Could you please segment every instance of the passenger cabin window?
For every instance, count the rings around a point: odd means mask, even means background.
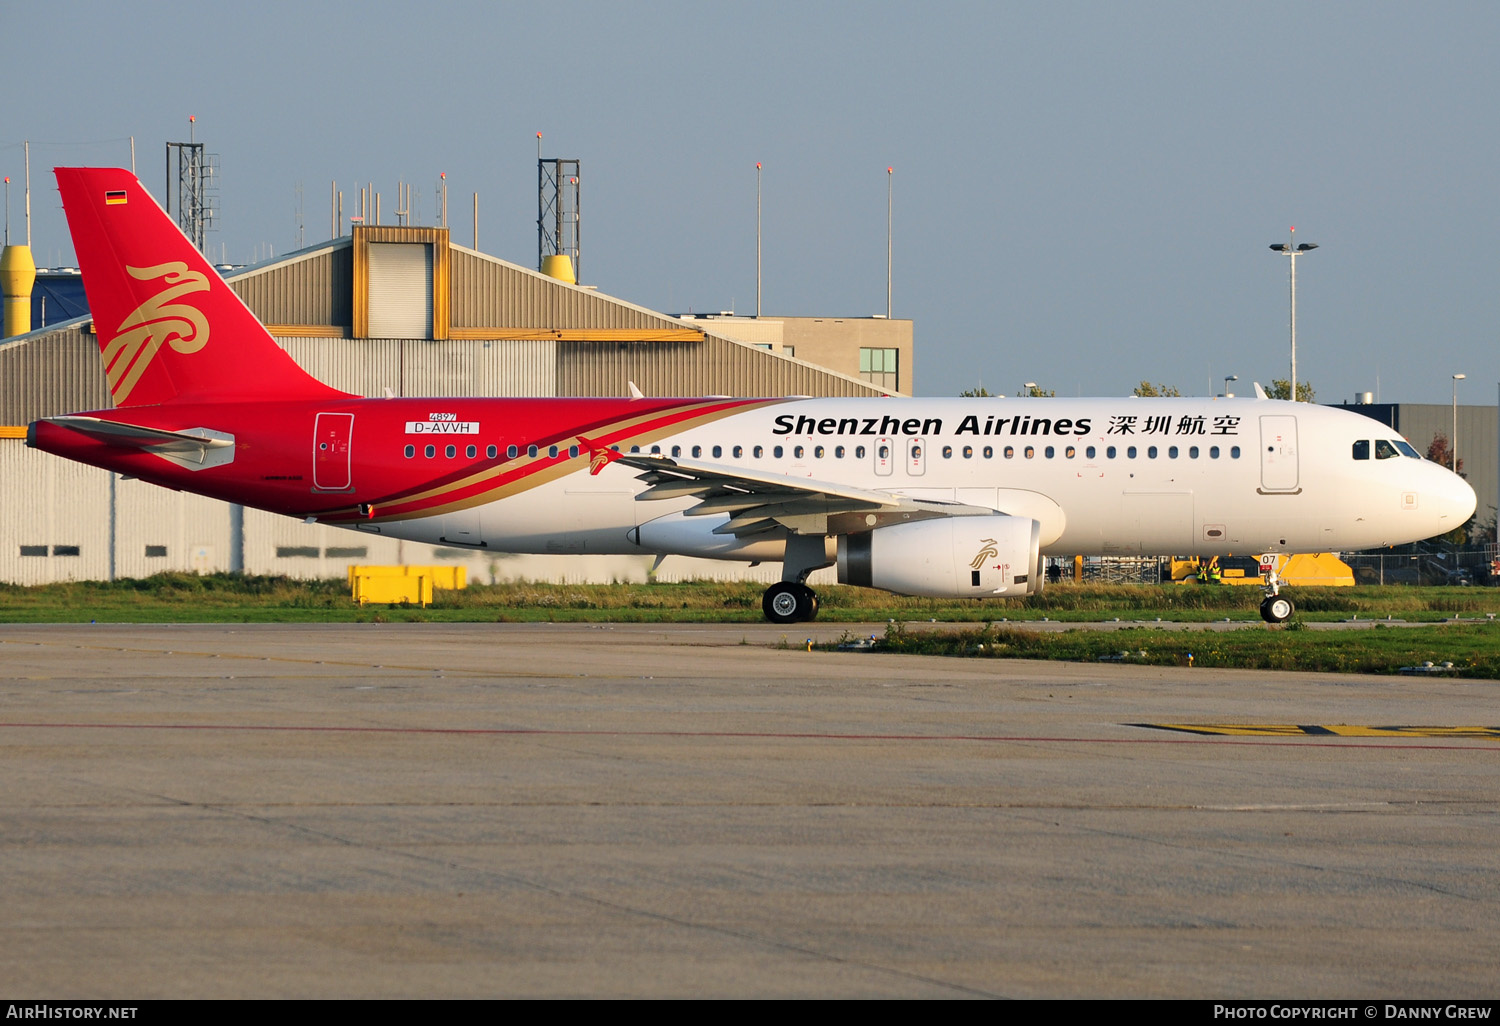
[[[495,445],[489,445],[486,450],[487,458],[492,459],[496,459],[498,456],[498,447]]]
[[[757,459],[763,458],[764,450],[763,446],[758,445],[753,448],[753,456]]]
[[[517,457],[519,451],[517,445],[512,444],[507,447],[507,458],[513,459]]]
[[[743,446],[737,445],[733,447],[733,456],[735,459],[739,459],[743,457]]]
[[[414,458],[416,449],[414,445],[406,445],[404,451],[405,458]]]
[[[1375,454],[1377,459],[1384,459],[1395,458],[1401,455],[1392,442],[1382,439],[1375,440]]]
[[[855,452],[855,458],[863,460],[866,456],[866,451],[865,446],[861,445],[856,447]]]
[[[430,444],[426,446],[425,445],[424,454],[426,458],[434,458],[436,454],[436,450],[435,446]]]
[[[1013,446],[1006,446],[1004,449],[1004,456],[1006,459],[1010,459],[1014,458],[1015,450]]]
[[[674,445],[671,449],[671,457],[680,457],[682,453],[681,445]]]
[[[534,444],[527,447],[527,456],[530,458],[536,458],[538,454],[538,447]],[[638,448],[634,447],[632,449],[633,452],[638,451]]]
[[[1356,460],[1368,460],[1370,457],[1370,441],[1362,439],[1353,442],[1352,451],[1352,458]]]
[[[953,449],[951,445],[944,445],[942,451],[942,455],[944,459],[951,459],[953,454]]]
[[[445,449],[445,454],[447,458],[455,458],[457,454],[457,450],[455,445],[448,445]]]
[[[477,447],[473,445],[466,446],[466,458],[473,459],[477,457]]]
[[[1035,456],[1035,448],[1031,446],[1027,446],[1024,450],[1024,456],[1028,459],[1033,459]]]
[[[699,458],[702,454],[702,447],[698,445],[694,445],[691,450],[693,458]]]

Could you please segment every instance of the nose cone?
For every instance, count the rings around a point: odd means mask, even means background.
[[[1432,466],[1433,481],[1429,484],[1423,497],[1427,510],[1436,519],[1434,534],[1445,534],[1465,524],[1474,514],[1477,508],[1477,497],[1475,491],[1464,479],[1440,466]]]

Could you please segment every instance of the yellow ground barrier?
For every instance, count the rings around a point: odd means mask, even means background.
[[[348,569],[348,580],[354,601],[359,604],[406,604],[426,606],[432,603],[434,588],[454,590],[465,588],[467,583],[467,569],[462,566],[371,566],[351,565]]]

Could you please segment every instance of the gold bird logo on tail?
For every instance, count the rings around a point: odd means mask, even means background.
[[[144,268],[125,267],[132,277],[144,281],[163,279],[166,287],[140,305],[120,323],[117,335],[102,351],[112,395],[117,405],[125,402],[163,344],[184,355],[196,353],[206,345],[209,337],[209,323],[202,311],[193,306],[175,301],[188,294],[210,289],[207,277],[200,272],[190,271],[184,262],[171,262]]]

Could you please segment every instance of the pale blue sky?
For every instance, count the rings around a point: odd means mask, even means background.
[[[330,180],[339,181],[348,211],[359,183],[375,182],[389,220],[399,179],[415,183],[430,223],[438,172],[447,171],[455,240],[471,239],[470,194],[480,193],[480,248],[523,265],[535,265],[535,132],[545,132],[544,154],[583,160],[583,277],[603,291],[658,309],[754,311],[754,163],[764,162],[764,311],[769,314],[865,315],[885,311],[886,166],[895,172],[895,315],[916,320],[918,394],[947,395],[978,383],[1010,393],[1030,379],[1063,394],[1125,394],[1143,377],[1201,395],[1236,373],[1240,388],[1287,374],[1287,260],[1267,249],[1293,226],[1320,250],[1299,262],[1298,370],[1327,402],[1378,389],[1384,401],[1448,402],[1453,372],[1465,372],[1460,401],[1495,403],[1500,309],[1496,286],[1500,4],[1488,3],[427,3],[0,3],[1,170],[20,183],[23,139],[32,139],[33,246],[41,264],[73,261],[48,169],[55,164],[127,164],[134,134],[140,178],[161,193],[164,141],[187,138],[187,115],[222,164],[222,222],[209,243],[237,263],[296,246],[296,184],[301,181],[307,243],[328,237]],[[12,238],[20,232],[21,192],[11,186]]]

